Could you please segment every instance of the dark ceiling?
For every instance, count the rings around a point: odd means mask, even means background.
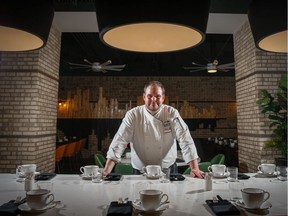
[[[234,76],[234,70],[227,72],[218,72],[214,74],[208,74],[206,70],[191,73],[187,70],[183,69],[183,66],[192,66],[192,62],[194,62],[205,65],[215,59],[219,60],[219,64],[234,62],[233,35],[221,34],[206,34],[206,39],[202,44],[196,47],[180,51],[165,53],[141,53],[122,51],[108,47],[100,41],[98,33],[62,33],[60,64],[60,76],[200,76]],[[251,0],[212,0],[210,12],[217,13],[238,13],[243,14],[247,13],[247,8]],[[113,64],[126,64],[126,67],[121,72],[111,71],[106,73],[86,71],[86,69],[70,69],[68,62],[83,64],[84,57],[92,62],[98,62],[102,63],[111,60]],[[94,0],[55,0],[55,11],[95,11]]]

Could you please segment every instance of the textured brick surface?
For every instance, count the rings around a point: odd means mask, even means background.
[[[60,49],[60,34],[52,27],[47,45],[43,48],[38,50],[25,52],[1,52],[0,77],[0,145],[1,150],[0,155],[0,172],[14,172],[17,165],[28,163],[33,163],[37,164],[37,170],[43,172],[49,172],[54,171],[54,159],[56,132],[57,109],[58,89]]]
[[[267,118],[262,114],[260,108],[256,103],[257,99],[259,98],[261,89],[268,89],[271,93],[276,93],[278,88],[278,82],[281,77],[282,76],[287,73],[287,54],[272,53],[266,52],[256,49],[254,43],[250,27],[248,20],[234,36],[234,50],[236,66],[236,89],[237,111],[237,120],[239,151],[239,156],[240,170],[245,171],[253,172],[257,171],[257,166],[261,163],[274,163],[274,158],[280,152],[263,149],[263,143],[271,137],[271,131]]]

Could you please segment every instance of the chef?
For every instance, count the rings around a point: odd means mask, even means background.
[[[163,168],[170,168],[174,173],[177,168],[176,162],[177,154],[177,140],[178,142],[184,159],[191,169],[191,177],[204,178],[204,173],[199,169],[197,160],[198,156],[196,148],[188,127],[181,117],[177,109],[163,103],[165,99],[165,89],[161,82],[155,81],[151,81],[144,87],[143,98],[145,104],[134,108],[128,111],[123,119],[121,124],[110,145],[107,155],[107,159],[105,167],[103,171],[105,175],[109,174],[112,170],[116,163],[121,162],[121,156],[129,143],[130,144],[131,152],[131,161],[135,174],[140,174],[144,166],[151,165],[159,165]]]

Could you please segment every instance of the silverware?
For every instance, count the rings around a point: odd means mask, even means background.
[[[118,204],[124,204],[128,202],[129,198],[127,197],[123,199],[121,196],[119,199],[118,197]]]
[[[14,202],[15,203],[19,203],[21,200],[21,196],[17,196]]]
[[[123,200],[121,196],[119,199],[118,197],[118,204],[122,204],[123,202]]]

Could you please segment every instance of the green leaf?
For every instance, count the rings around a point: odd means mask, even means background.
[[[286,75],[282,77],[279,82],[279,87],[282,89],[287,90],[287,75]]]

